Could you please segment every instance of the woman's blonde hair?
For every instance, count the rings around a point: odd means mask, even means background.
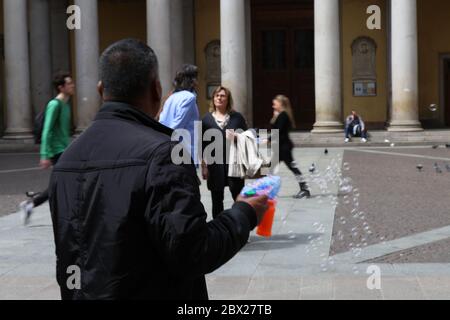
[[[233,108],[233,100],[231,92],[228,88],[222,86],[218,86],[214,91],[212,95],[212,98],[210,102],[210,112],[212,112],[216,111],[216,107],[214,104],[214,99],[215,95],[219,93],[220,91],[224,91],[228,99],[228,101],[226,109],[227,113],[230,113],[234,111]]]
[[[284,110],[288,115],[289,118],[291,122],[292,128],[295,129],[296,127],[295,119],[294,117],[292,108],[290,100],[287,96],[281,95],[277,95],[274,99],[274,100],[279,102]],[[277,117],[273,117],[271,121],[272,124],[275,123]]]

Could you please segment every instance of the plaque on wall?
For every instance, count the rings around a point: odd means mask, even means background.
[[[206,85],[207,99],[212,99],[212,94],[216,87],[220,85],[221,81],[221,55],[220,40],[213,40],[207,44],[205,49],[206,63]]]
[[[213,93],[215,89],[219,86],[221,85],[217,83],[218,84],[208,84],[207,87],[207,99],[212,99],[213,97]]]
[[[377,95],[377,86],[376,63],[376,52],[377,46],[374,40],[368,37],[359,37],[352,42],[352,69],[353,91],[353,95],[356,97],[368,97]]]
[[[376,82],[374,81],[354,81],[353,84],[353,95],[356,97],[365,97],[376,96],[377,94]]]

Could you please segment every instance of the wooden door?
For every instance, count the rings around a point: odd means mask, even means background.
[[[266,128],[272,115],[272,99],[280,93],[290,97],[296,121],[297,129],[304,130],[311,130],[315,120],[314,64],[314,21],[312,1],[294,1],[271,4],[269,0],[261,1],[252,1],[253,77],[253,109],[255,127]]]
[[[445,67],[444,74],[444,84],[445,104],[445,122],[447,127],[450,127],[450,59],[447,59],[444,64],[444,69]]]

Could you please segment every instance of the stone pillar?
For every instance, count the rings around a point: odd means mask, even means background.
[[[6,95],[6,124],[5,139],[28,139],[32,138],[31,132],[32,116],[30,100],[29,48],[28,43],[27,0],[3,0],[4,20],[5,61],[5,74],[7,78],[5,82]]]
[[[171,20],[172,22],[170,28],[171,38],[171,50],[172,54],[171,65],[171,73],[172,79],[175,75],[175,74],[185,62],[184,54],[186,38],[185,38],[183,26],[184,24],[184,7],[183,0],[171,0]]]
[[[171,25],[173,22],[171,19],[171,1],[163,0],[147,0],[147,36],[148,44],[155,52],[158,58],[159,64],[159,75],[163,91],[162,93],[164,98],[171,90],[172,88],[172,81],[174,76],[172,73],[172,52],[171,29]]]
[[[99,48],[98,8],[97,0],[75,0],[74,4],[79,6],[81,10],[81,29],[75,31],[75,47],[76,81],[77,103],[77,133],[84,131],[91,123],[100,106],[100,98],[97,90],[97,86],[99,79],[98,70]]]
[[[392,109],[390,123],[388,131],[422,131],[421,125],[419,121],[418,104],[418,47],[417,24],[417,5],[416,0],[396,0],[391,2],[391,16],[392,20],[391,33],[392,67]]]
[[[314,0],[315,30],[315,87],[316,109],[316,121],[312,133],[329,133],[342,132],[342,95],[341,72],[340,19],[340,13],[339,0]]]
[[[221,34],[221,59],[222,85],[230,89],[232,93],[234,101],[234,106],[235,110],[241,113],[247,120],[249,116],[247,104],[248,88],[247,76],[246,27],[246,1],[240,0],[220,0]]]
[[[252,58],[252,37],[251,32],[252,28],[251,11],[251,0],[245,0],[246,4],[246,50],[247,68],[246,72],[248,76],[247,77],[247,117],[246,119],[249,126],[253,128],[253,80],[252,73],[253,75]]]
[[[49,0],[34,0],[29,2],[30,41],[31,84],[32,106],[35,114],[43,110],[53,95],[52,84],[52,73],[50,29]]]

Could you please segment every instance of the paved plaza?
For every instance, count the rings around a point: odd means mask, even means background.
[[[295,157],[310,182],[313,195],[312,199],[296,200],[292,198],[298,187],[293,176],[284,164],[280,166],[279,173],[283,181],[271,238],[261,238],[252,233],[249,243],[228,263],[207,277],[210,299],[449,299],[450,295],[450,204],[450,150],[442,146],[436,149],[430,147],[354,148],[350,145],[346,148],[330,148],[327,156],[322,148],[304,148],[295,150]],[[34,154],[0,154],[1,203],[0,224],[0,299],[59,299],[59,291],[55,279],[55,257],[51,221],[47,204],[37,209],[28,228],[21,225],[18,213],[6,214],[4,207],[11,208],[22,198],[21,193],[32,188],[38,190],[44,186],[48,174],[34,169],[38,156]],[[207,211],[211,209],[211,198],[204,182],[201,187],[202,201]],[[313,162],[318,170],[310,175],[308,169]],[[232,205],[230,194],[226,193],[226,206]],[[415,167],[419,164],[423,165],[421,172]],[[442,173],[435,171],[436,164]]]

